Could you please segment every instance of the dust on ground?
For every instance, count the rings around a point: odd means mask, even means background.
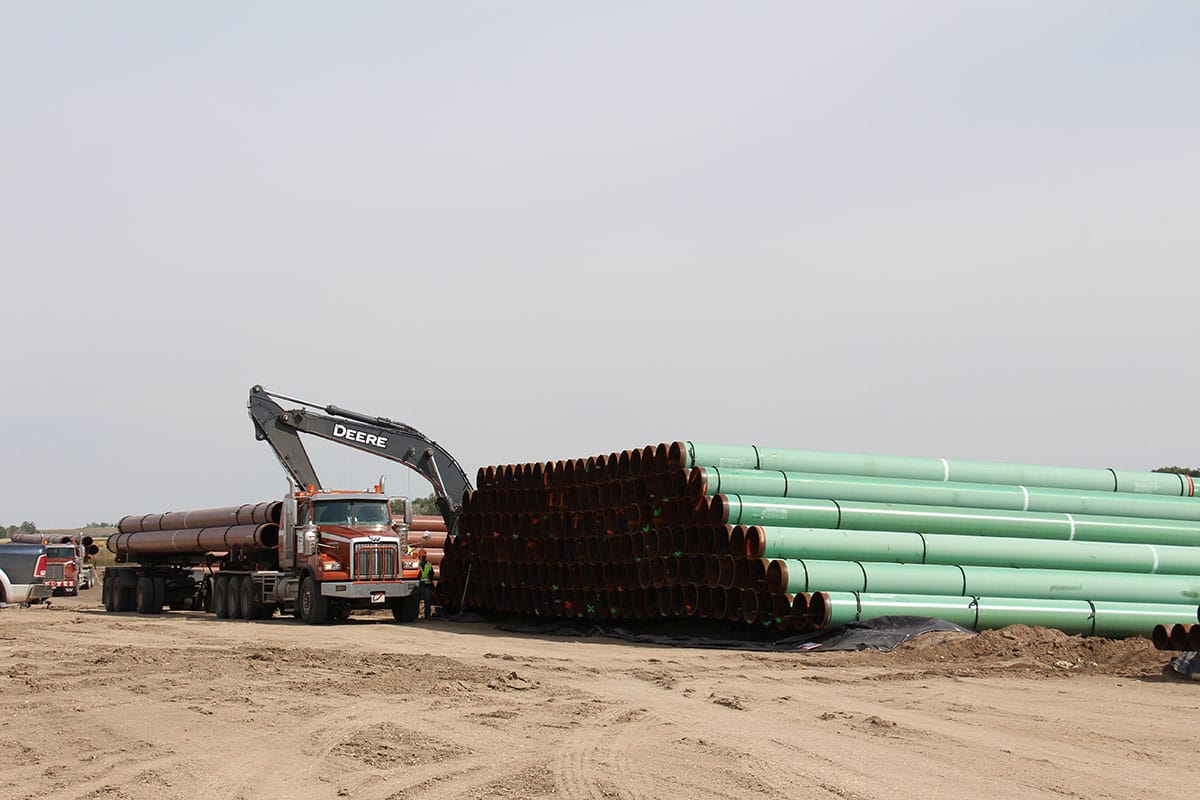
[[[82,798],[435,798],[742,798],[754,796],[821,798],[1167,798],[1191,789],[1191,760],[1200,740],[1191,721],[1200,705],[1200,684],[1164,674],[1170,654],[1154,650],[1147,640],[1088,639],[1021,625],[979,635],[931,633],[886,652],[787,653],[676,648],[611,640],[544,637],[501,632],[485,623],[434,622],[395,626],[387,615],[357,616],[342,624],[309,628],[288,620],[236,622],[192,612],[148,616],[104,613],[95,590],[45,607],[0,611],[0,796]]]

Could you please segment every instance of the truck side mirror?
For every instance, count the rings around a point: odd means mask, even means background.
[[[298,544],[298,548],[303,555],[309,556],[316,552],[317,546],[317,530],[315,525],[309,524],[296,529]]]

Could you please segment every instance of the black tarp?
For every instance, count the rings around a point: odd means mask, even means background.
[[[860,650],[890,651],[900,644],[922,634],[937,631],[950,631],[974,635],[974,631],[944,620],[914,616],[887,616],[850,624],[836,630],[797,635],[780,634],[743,625],[669,621],[614,622],[502,617],[491,617],[474,614],[445,618],[453,621],[490,623],[500,630],[527,635],[577,637],[606,637],[632,642],[685,647],[787,652],[814,652]]]

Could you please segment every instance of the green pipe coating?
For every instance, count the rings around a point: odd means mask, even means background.
[[[1093,491],[1180,496],[1194,496],[1195,490],[1190,477],[1179,474],[1011,464],[1006,463],[823,452],[760,447],[752,445],[733,446],[686,442],[685,465],[739,469],[781,470],[787,471],[986,484],[1004,484]]]
[[[1098,515],[1143,517],[1200,521],[1200,502],[1190,497],[1169,497],[1076,490],[1060,490],[1021,486],[994,485],[902,479],[893,479],[791,472],[703,467],[707,493],[815,499],[828,499],[1006,510],[1074,513]]]

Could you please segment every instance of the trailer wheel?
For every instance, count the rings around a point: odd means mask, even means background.
[[[153,607],[155,596],[154,586],[152,577],[147,576],[140,576],[137,581],[135,602],[137,614],[149,614],[153,613]]]
[[[242,618],[249,620],[263,619],[270,615],[265,612],[264,605],[256,598],[256,588],[252,577],[248,575],[242,578],[239,589]]]
[[[229,580],[229,576],[225,575],[219,575],[212,581],[212,608],[217,618],[222,619],[229,619],[229,610],[227,602],[226,586]]]
[[[154,577],[151,579],[153,591],[152,614],[162,614],[165,603],[165,579],[161,577]]]
[[[396,622],[412,622],[418,619],[420,604],[420,596],[416,591],[411,594],[392,602],[392,609],[393,617]]]
[[[105,580],[102,585],[102,590],[103,602],[106,612],[112,613],[117,610],[117,580],[112,579],[110,580]]]
[[[323,624],[329,621],[329,600],[320,594],[320,587],[311,577],[306,575],[301,584],[297,601],[301,614],[301,618],[306,624],[313,625]]]
[[[243,619],[241,599],[241,580],[243,576],[234,575],[229,577],[225,587],[227,615],[229,619]]]
[[[136,585],[125,585],[123,580],[116,589],[117,607],[117,612],[131,612],[136,610]]]

